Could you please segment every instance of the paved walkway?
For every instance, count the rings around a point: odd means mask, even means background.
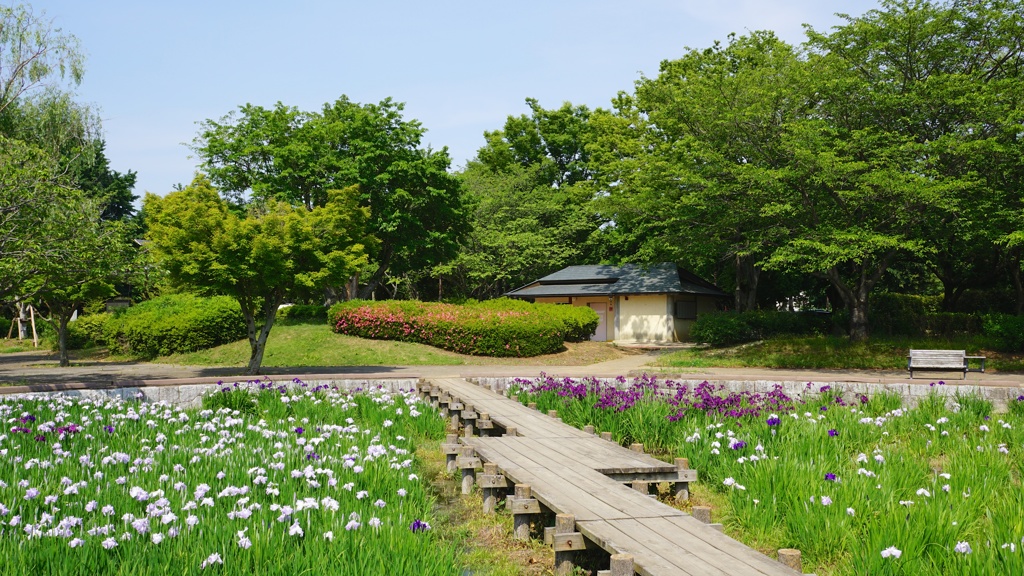
[[[1000,387],[1024,387],[1024,373],[969,373],[965,382],[957,373],[920,373],[912,382],[906,371],[830,370],[784,370],[757,368],[657,368],[649,366],[657,357],[656,353],[631,355],[586,366],[485,365],[437,366],[359,366],[266,368],[263,373],[272,377],[324,375],[358,378],[421,378],[536,377],[542,373],[563,377],[609,377],[655,373],[676,379],[726,381],[817,382],[840,382],[885,384],[902,383],[925,383],[942,380],[950,384],[966,384]],[[54,367],[52,356],[34,352],[0,354],[0,383],[32,385],[54,385],[71,384],[110,385],[115,382],[132,382],[159,381],[163,384],[208,381],[246,379],[241,368],[185,366],[140,362],[88,362],[65,368]]]

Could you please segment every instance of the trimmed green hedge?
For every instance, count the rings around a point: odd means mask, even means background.
[[[246,338],[245,322],[238,303],[230,297],[222,296],[206,298],[183,294],[175,294],[156,298],[118,312],[103,322],[102,341],[114,352],[142,358],[153,358],[160,355],[189,352],[212,347]]]
[[[416,301],[387,301],[379,302],[353,301],[336,304],[329,312],[334,332],[366,338],[417,342],[464,354],[504,357],[527,357],[561,351],[564,341],[588,338],[600,320],[592,310],[549,304],[533,304],[508,298],[463,304],[427,303]]]
[[[987,314],[983,319],[984,335],[994,338],[1002,351],[1007,352],[1024,352],[1024,316],[1018,316],[1006,314]]]
[[[723,312],[701,314],[694,323],[691,332],[691,338],[695,341],[709,344],[716,347],[733,345],[783,335],[821,335],[830,333],[833,321],[828,313],[803,312],[754,311],[741,313]]]
[[[107,344],[106,334],[107,324],[114,316],[110,313],[101,313],[81,316],[76,320],[68,324],[68,336],[67,345],[69,349],[80,349],[92,346],[102,346]]]
[[[307,305],[297,304],[278,309],[276,316],[277,321],[282,321],[293,324],[300,323],[317,323],[321,324],[328,320],[328,311],[325,306],[317,305]]]

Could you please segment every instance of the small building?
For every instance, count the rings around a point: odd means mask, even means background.
[[[510,292],[506,296],[535,302],[565,304],[591,307],[601,320],[591,340],[625,343],[663,343],[689,340],[690,329],[699,314],[717,310],[721,301],[730,296],[712,284],[670,262],[648,265],[629,264],[621,266],[599,265],[570,266]]]

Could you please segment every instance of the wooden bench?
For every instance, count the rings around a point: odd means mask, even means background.
[[[954,371],[961,372],[964,380],[967,373],[972,371],[979,372],[985,372],[985,356],[967,356],[964,350],[912,350],[908,353],[908,369],[913,380],[915,370],[940,371]],[[980,360],[981,366],[977,369],[969,368],[969,360]]]

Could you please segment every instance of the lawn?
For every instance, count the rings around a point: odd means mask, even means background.
[[[620,357],[626,353],[604,343],[567,343],[565,352],[526,358],[492,358],[457,354],[422,344],[358,338],[333,333],[326,324],[285,324],[274,327],[269,337],[263,363],[264,367],[298,367],[439,365],[584,365]],[[247,364],[250,352],[248,341],[244,340],[192,353],[159,357],[153,362],[186,365],[243,367]]]
[[[1024,354],[1006,354],[987,349],[985,344],[973,339],[897,338],[874,337],[867,342],[851,342],[848,338],[834,337],[783,337],[727,348],[695,348],[678,351],[660,357],[655,365],[668,368],[737,367],[758,367],[792,369],[900,370],[906,370],[906,356],[909,349],[941,349],[966,350],[969,355],[983,355],[987,357],[986,370],[1011,372],[1024,371]]]
[[[713,505],[715,520],[725,524],[727,533],[770,554],[783,547],[802,550],[805,570],[828,575],[881,574],[947,575],[952,574],[1024,574],[1024,396],[1011,402],[1009,414],[993,414],[991,404],[974,396],[926,396],[917,407],[904,406],[897,395],[854,396],[828,387],[810,387],[802,398],[789,398],[779,390],[765,394],[727,393],[706,383],[695,388],[643,378],[614,387],[593,381],[540,380],[523,382],[509,392],[523,402],[536,402],[540,411],[557,410],[561,419],[578,427],[590,424],[613,435],[623,445],[641,441],[649,451],[667,458],[687,457],[701,479],[691,503]]]

